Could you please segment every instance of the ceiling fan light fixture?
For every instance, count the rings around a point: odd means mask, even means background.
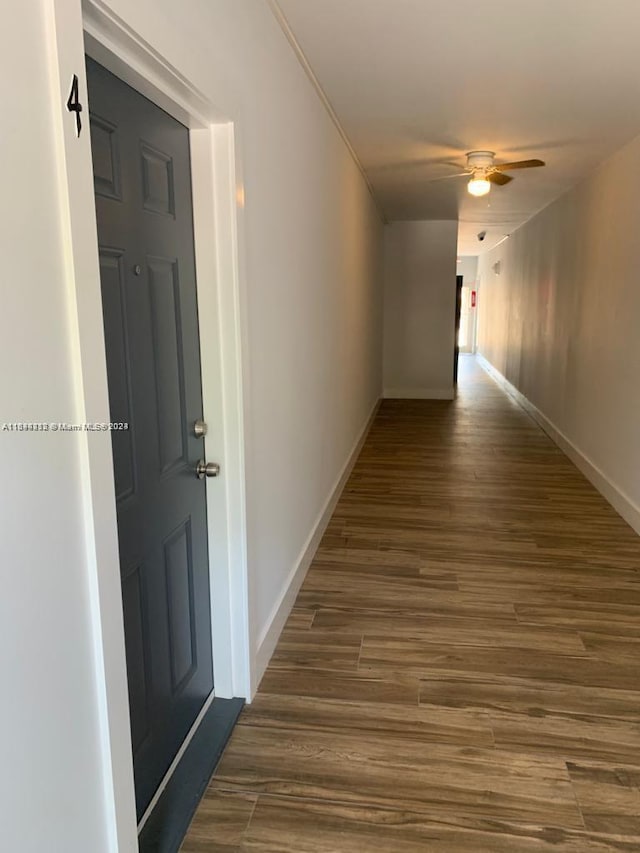
[[[491,184],[485,177],[475,177],[474,175],[468,183],[467,188],[469,193],[474,196],[479,197],[486,195],[490,192]]]

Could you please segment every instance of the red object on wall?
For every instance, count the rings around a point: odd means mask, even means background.
[[[471,307],[474,308],[476,307],[476,291],[472,289],[471,294]]]

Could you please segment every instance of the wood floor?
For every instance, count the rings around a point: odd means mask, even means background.
[[[457,401],[385,401],[327,531],[254,703],[245,709],[181,848],[186,853],[261,851],[275,853],[407,853],[450,851],[477,853],[640,851],[640,540],[521,409],[469,358],[464,358]]]

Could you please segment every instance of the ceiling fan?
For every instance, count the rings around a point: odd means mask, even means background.
[[[470,178],[467,187],[468,192],[475,196],[483,196],[489,193],[492,184],[502,186],[511,182],[513,178],[504,173],[513,170],[546,166],[545,162],[538,159],[532,159],[499,164],[495,164],[495,153],[490,151],[472,151],[467,154],[467,162],[465,171],[454,175],[445,176],[433,180],[443,180],[465,176]]]

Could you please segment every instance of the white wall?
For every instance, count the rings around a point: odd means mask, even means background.
[[[248,424],[248,536],[252,615],[257,643],[264,636],[292,568],[349,451],[381,391],[382,226],[363,179],[266,3],[198,0],[177,4],[169,0],[109,0],[108,5],[235,121],[245,188],[244,220],[246,279]]]
[[[478,256],[459,256],[458,259],[456,269],[456,273],[463,276],[463,282],[464,286],[470,286],[477,280],[478,260]]]
[[[547,418],[592,466],[590,473],[596,480],[596,468],[612,488],[610,499],[621,501],[617,508],[640,529],[640,396],[637,392],[640,373],[640,280],[637,260],[638,234],[640,230],[640,137],[613,156],[586,180],[533,218],[493,251],[480,258],[481,290],[479,328],[479,352]],[[501,275],[495,275],[492,266],[501,261]]]
[[[267,6],[259,1],[111,0],[106,4],[234,121],[245,192],[241,253],[246,285],[244,301],[248,545],[253,651],[257,657],[307,539],[382,389],[382,225],[361,176]],[[2,532],[0,554],[4,582],[0,615],[4,701],[0,705],[2,739],[0,848],[20,851],[63,850],[67,853],[107,850],[107,806],[101,786],[104,757],[99,753],[99,674],[93,663],[80,466],[81,452],[77,435],[0,434]],[[54,155],[56,139],[45,32],[48,0],[37,0],[12,7],[10,26],[3,27],[3,70],[0,97],[5,122],[0,139],[5,176],[1,237],[5,258],[0,319],[0,421],[77,420],[72,376],[78,375],[67,323],[74,306],[64,277]]]
[[[453,397],[453,362],[455,326],[457,221],[417,221],[393,223],[385,227],[384,292],[384,393],[386,397],[449,398]]]
[[[80,477],[80,437],[73,433],[3,431],[0,425],[0,670],[2,677],[0,717],[0,849],[34,853],[46,850],[103,852],[107,849],[100,755],[98,709],[92,647]],[[44,2],[37,0],[13,7],[0,35],[3,72],[0,76],[0,102],[4,118],[0,142],[0,160],[4,168],[0,229],[3,264],[0,298],[0,424],[7,422],[76,422],[77,413],[71,365],[72,350],[56,179],[56,147],[53,129]]]

